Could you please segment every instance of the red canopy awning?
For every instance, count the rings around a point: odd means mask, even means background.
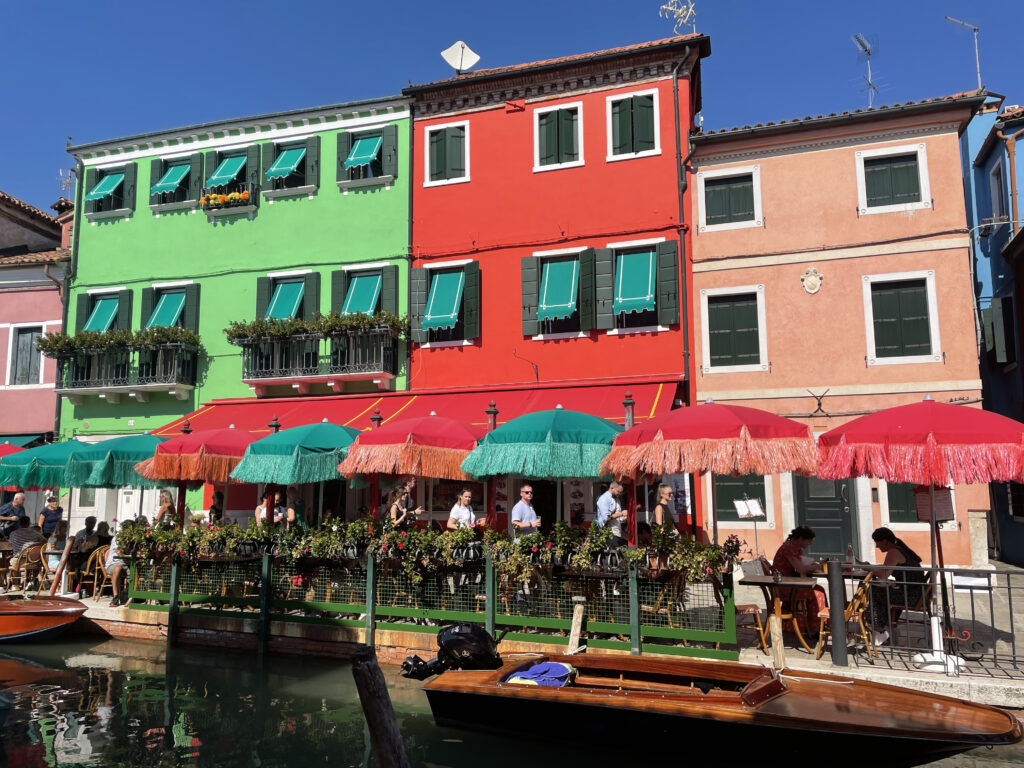
[[[526,413],[552,409],[557,405],[598,416],[620,424],[624,423],[623,401],[628,390],[635,402],[634,416],[637,423],[669,411],[684,385],[682,381],[638,382],[628,381],[612,384],[592,384],[584,381],[566,382],[544,387],[526,385],[498,389],[430,390],[360,395],[266,399],[246,398],[215,400],[153,432],[161,436],[177,436],[186,417],[194,430],[226,428],[233,424],[238,429],[264,435],[272,431],[266,426],[275,416],[284,428],[321,421],[325,418],[332,423],[364,430],[371,428],[370,418],[378,407],[385,424],[392,420],[426,416],[433,412],[441,416],[463,420],[475,425],[486,426],[489,403],[495,400],[499,425]]]

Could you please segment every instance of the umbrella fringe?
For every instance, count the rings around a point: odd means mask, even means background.
[[[462,470],[471,476],[482,477],[504,474],[515,474],[527,477],[553,479],[568,479],[581,478],[600,479],[608,476],[600,470],[601,460],[608,454],[609,446],[602,444],[573,444],[545,442],[541,443],[525,443],[481,444],[462,462]]]
[[[130,486],[154,487],[157,483],[142,477],[135,471],[136,459],[120,459],[109,456],[101,461],[70,461],[66,471],[63,485],[71,487],[119,487]]]
[[[418,445],[409,440],[402,444],[380,445],[362,445],[357,442],[349,447],[347,458],[337,466],[337,470],[351,480],[356,474],[375,474],[412,475],[457,480],[467,480],[472,479],[459,467],[469,454],[467,450]]]
[[[739,437],[722,439],[684,440],[664,440],[659,433],[656,439],[636,446],[615,446],[601,464],[601,471],[621,477],[672,474],[687,472],[698,473],[710,472],[717,475],[766,475],[790,471],[812,476],[817,469],[818,458],[814,443],[810,438],[776,438],[764,440],[752,439],[744,427]]]
[[[227,456],[207,453],[202,446],[198,452],[189,454],[159,454],[134,466],[137,473],[150,480],[159,481],[174,481],[220,483],[229,482],[231,472],[241,460],[241,456]]]
[[[248,453],[230,474],[235,481],[254,483],[267,482],[284,485],[310,483],[338,479],[338,463],[345,454],[347,446],[335,450],[313,452],[305,451],[300,448],[287,455],[259,455]]]

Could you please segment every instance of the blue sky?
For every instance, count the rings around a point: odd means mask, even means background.
[[[438,52],[461,38],[482,56],[477,68],[507,65],[620,46],[673,35],[672,23],[657,15],[662,0],[520,0],[508,3],[456,0],[372,2],[293,0],[287,3],[253,0],[171,3],[142,0],[69,0],[57,3],[5,3],[2,24],[7,75],[4,82],[5,114],[0,124],[0,189],[44,209],[59,197],[58,170],[73,165],[64,148],[68,136],[81,143],[216,120],[395,94],[410,82],[428,82],[451,74]],[[711,36],[712,54],[703,67],[703,117],[706,130],[857,108],[868,105],[862,77],[866,70],[849,36],[858,31],[879,44],[873,67],[876,83],[884,84],[875,105],[939,96],[977,87],[971,31],[944,20],[946,14],[980,26],[982,83],[1014,104],[1024,103],[1019,60],[1021,6],[1012,0],[901,0],[848,2],[799,0],[697,0],[697,31]]]

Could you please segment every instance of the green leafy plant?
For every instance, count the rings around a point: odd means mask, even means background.
[[[335,313],[325,315],[317,313],[311,321],[299,317],[288,319],[258,318],[251,321],[232,321],[224,332],[229,343],[240,344],[253,341],[279,339],[300,335],[334,336],[349,333],[363,333],[384,328],[403,338],[408,338],[410,322],[407,316],[401,316],[386,312],[379,312],[373,315],[354,313],[342,315]]]
[[[97,352],[118,349],[142,349],[171,344],[180,344],[196,347],[201,346],[201,336],[194,331],[175,327],[165,326],[135,331],[114,329],[103,332],[83,331],[73,335],[60,332],[41,335],[36,342],[37,350],[47,357],[54,359],[80,353]]]
[[[575,551],[570,557],[570,564],[580,570],[590,570],[596,565],[598,555],[606,549],[611,542],[611,527],[593,525],[588,529],[586,537],[582,539]]]

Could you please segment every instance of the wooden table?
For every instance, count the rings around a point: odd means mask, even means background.
[[[773,663],[780,668],[785,665],[785,661],[782,643],[782,628],[781,624],[782,606],[782,589],[788,589],[793,594],[792,590],[805,588],[810,589],[817,585],[817,579],[812,576],[789,577],[770,575],[752,575],[745,576],[739,581],[740,585],[761,587],[766,593],[771,595],[771,603],[765,607],[769,609],[768,624],[772,641],[772,653]],[[814,653],[797,628],[796,633],[803,647],[810,653]]]

